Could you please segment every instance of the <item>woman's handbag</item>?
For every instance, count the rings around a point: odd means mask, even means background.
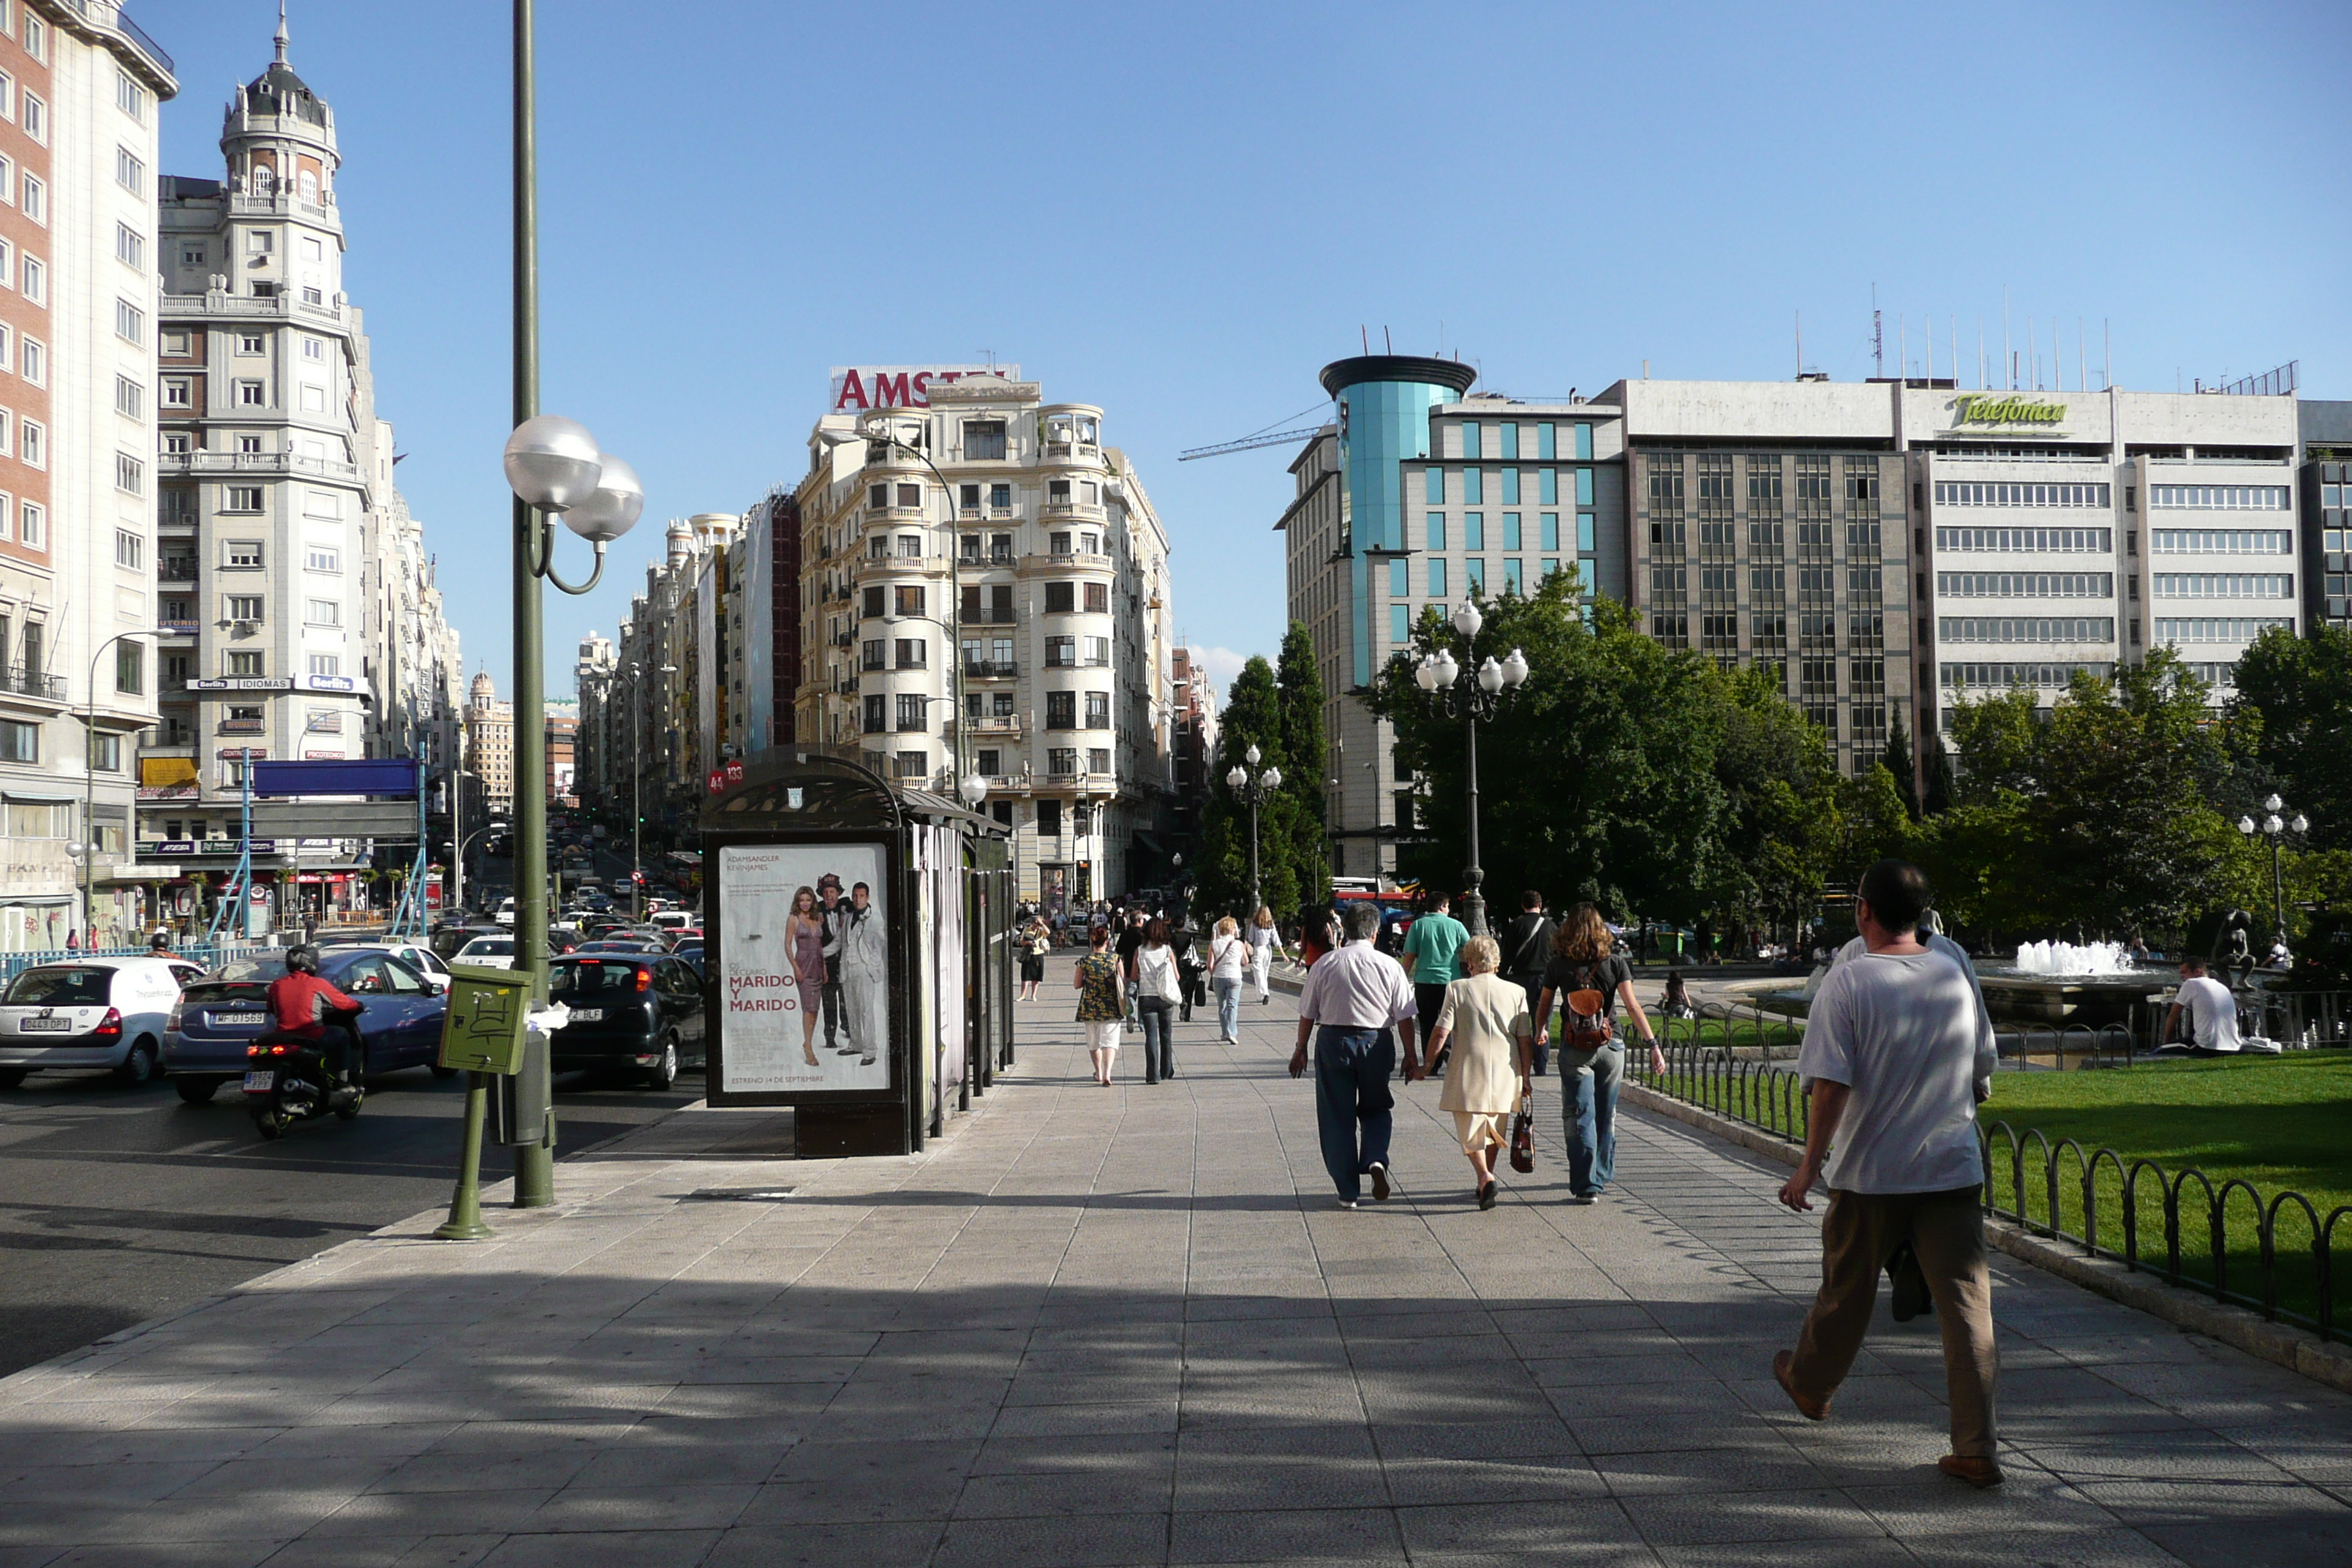
[[[1513,1170],[1520,1173],[1532,1173],[1535,1169],[1532,1137],[1533,1115],[1533,1097],[1530,1092],[1523,1095],[1513,1122],[1510,1142],[1509,1163]]]

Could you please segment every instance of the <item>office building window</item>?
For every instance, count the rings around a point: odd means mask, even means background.
[[[265,676],[264,657],[260,652],[229,652],[225,658],[224,675],[234,678],[251,678]]]
[[[136,419],[143,416],[144,404],[144,389],[142,384],[131,378],[118,375],[115,380],[115,406],[119,414]]]
[[[1442,558],[1431,558],[1426,564],[1426,584],[1428,596],[1434,600],[1444,601],[1448,597],[1447,574],[1447,562]]]
[[[1392,598],[1407,597],[1411,593],[1408,559],[1400,556],[1389,558],[1387,574],[1389,595]]]
[[[1937,574],[1937,595],[1954,597],[2112,597],[2114,592],[2112,573],[1970,573],[1945,572]]]
[[[927,638],[894,638],[894,648],[896,668],[902,669],[927,668]]]
[[[1444,500],[1444,469],[1433,466],[1424,469],[1424,499],[1428,505],[1442,505]]]
[[[1559,538],[1559,513],[1547,511],[1539,516],[1539,548],[1546,551],[1557,551],[1560,548]]]
[[[1085,727],[1088,729],[1108,729],[1110,725],[1111,699],[1108,692],[1089,691],[1085,694]]]
[[[900,585],[894,589],[895,615],[901,616],[926,615],[926,590],[920,585]]]
[[[1475,461],[1484,457],[1481,426],[1476,421],[1465,421],[1459,426],[1462,444],[1462,455],[1466,458]]]
[[[145,240],[141,234],[128,226],[119,223],[116,231],[115,248],[118,260],[136,269],[144,269]]]
[[[226,488],[226,496],[223,510],[232,512],[260,512],[263,509],[263,492],[260,487],[230,486]]]
[[[1464,499],[1469,505],[1482,505],[1484,486],[1483,469],[1466,468],[1462,471],[1464,486]]]
[[[1556,469],[1538,469],[1538,503],[1544,505],[1556,505],[1558,501],[1558,473]]]
[[[34,722],[0,719],[0,762],[35,763],[39,762],[39,725]],[[32,837],[19,830],[17,814],[21,810],[28,815],[55,808],[34,806],[19,806],[12,803],[9,811],[11,836]],[[45,834],[41,837],[60,837],[57,834]]]
[[[1045,610],[1050,614],[1075,613],[1076,584],[1068,582],[1050,582],[1045,584]]]
[[[2154,593],[2159,597],[2213,597],[2293,598],[2294,579],[2292,574],[2157,574],[2154,578]]]
[[[2006,617],[1949,616],[1937,618],[1937,635],[1943,642],[1993,642],[2114,643],[2115,639],[2115,617]]]
[[[331,599],[312,597],[305,600],[305,621],[307,625],[321,626],[337,626],[341,625],[340,602]]]
[[[861,668],[865,670],[880,670],[887,668],[886,640],[880,638],[864,639],[861,645]]]
[[[862,732],[869,734],[887,732],[887,698],[881,694],[867,694],[862,700]]]
[[[18,356],[21,373],[26,380],[36,384],[47,384],[47,355],[45,343],[29,337],[20,337]]]
[[[340,656],[329,654],[310,654],[308,658],[308,673],[313,677],[332,678],[340,676]]]
[[[120,567],[136,570],[143,565],[144,540],[141,534],[130,530],[117,529],[115,534],[115,563]]]
[[[1550,422],[1542,422],[1538,425],[1538,459],[1549,461],[1557,458],[1557,426]]]
[[[115,457],[115,487],[120,490],[134,495],[143,494],[143,465],[140,460],[126,454],[117,453]]]
[[[1591,424],[1580,422],[1575,428],[1574,457],[1578,461],[1591,461],[1593,457],[1593,437]]]
[[[2107,508],[2110,504],[2110,485],[2100,483],[2053,484],[1938,481],[1933,489],[1937,506],[2019,508]]]
[[[1404,604],[1392,604],[1390,607],[1390,640],[1392,646],[1403,646],[1410,638],[1411,606]]]
[[[226,595],[225,599],[225,618],[233,622],[259,622],[263,616],[264,595]]]
[[[989,506],[992,513],[1000,514],[1009,513],[1012,509],[1012,486],[1008,483],[999,483],[989,486]]]
[[[1507,594],[1519,594],[1522,590],[1522,562],[1517,559],[1506,559],[1503,563],[1504,571],[1504,592]]]
[[[1593,471],[1589,468],[1580,468],[1577,471],[1576,501],[1579,506],[1588,507],[1594,504],[1594,483]]]
[[[1516,460],[1520,457],[1519,445],[1520,426],[1515,422],[1503,422],[1497,427],[1501,444],[1500,457],[1505,460]]]
[[[1110,663],[1110,639],[1105,637],[1090,636],[1083,639],[1086,666],[1096,668],[1108,668]]]
[[[925,728],[928,700],[923,694],[900,693],[896,695],[895,701],[896,730],[900,732],[919,732]]]
[[[2149,541],[2154,553],[2292,554],[2293,531],[2285,530],[2194,530],[2152,529]],[[2341,549],[2338,544],[2327,546],[2331,552]]]
[[[126,641],[117,644],[115,680],[117,692],[127,694],[139,694],[144,690],[144,648],[137,643]]]
[[[1521,474],[1519,469],[1505,469],[1500,473],[1501,486],[1500,500],[1504,505],[1515,506],[1520,504]]]
[[[1071,730],[1076,727],[1076,693],[1069,691],[1049,691],[1046,695],[1046,728],[1050,730]]]
[[[1521,513],[1517,512],[1506,512],[1502,514],[1503,548],[1515,551],[1522,548]]]
[[[1447,527],[1446,515],[1443,512],[1430,512],[1425,515],[1425,548],[1431,552],[1442,551],[1447,548]]]
[[[18,538],[26,547],[37,549],[44,548],[46,543],[46,512],[44,507],[30,501],[21,501],[18,507]]]
[[[305,566],[308,571],[333,574],[340,573],[340,552],[336,548],[320,545],[310,545],[306,549]]]
[[[1087,614],[1108,614],[1109,609],[1108,584],[1098,583],[1088,583],[1084,585],[1084,604]]]
[[[127,300],[117,300],[115,310],[115,329],[118,336],[133,344],[144,344],[144,313]]]
[[[1464,514],[1464,548],[1474,551],[1485,549],[1483,513],[1473,511]]]
[[[1484,560],[1472,559],[1464,562],[1466,589],[1473,595],[1483,595],[1486,588]]]
[[[1072,636],[1050,636],[1045,639],[1046,663],[1049,668],[1075,668],[1076,664],[1076,638]]]

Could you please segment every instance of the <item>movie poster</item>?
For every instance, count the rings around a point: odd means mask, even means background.
[[[721,930],[714,973],[721,993],[720,1093],[761,1093],[889,1089],[889,924],[882,847],[867,844],[733,846],[720,847]]]

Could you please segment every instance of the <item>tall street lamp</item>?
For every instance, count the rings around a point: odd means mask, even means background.
[[[2273,876],[2273,940],[2284,942],[2283,885],[2281,856],[2282,843],[2290,833],[2298,839],[2307,834],[2310,826],[2309,818],[2298,811],[2290,821],[2283,818],[2285,804],[2278,794],[2271,794],[2263,804],[2265,815],[2259,822],[2252,816],[2242,816],[2237,825],[2240,831],[2250,839],[2259,835],[2269,841]]]
[[[1244,752],[1244,765],[1237,764],[1226,774],[1226,784],[1236,797],[1246,800],[1250,808],[1251,834],[1251,918],[1262,904],[1260,863],[1259,811],[1264,800],[1282,784],[1283,776],[1278,767],[1270,767],[1254,774],[1263,754],[1254,742]]]
[[[1468,862],[1465,868],[1464,921],[1472,936],[1487,934],[1479,858],[1479,794],[1476,755],[1477,724],[1494,719],[1506,697],[1517,692],[1530,671],[1523,653],[1516,648],[1501,662],[1488,655],[1471,676],[1469,661],[1477,658],[1476,638],[1485,620],[1474,601],[1465,599],[1454,614],[1450,624],[1461,640],[1462,655],[1458,661],[1452,647],[1443,644],[1419,662],[1413,677],[1440,716],[1461,718],[1465,728]]]
[[[642,714],[641,664],[630,664],[633,752],[632,777],[632,852],[631,915],[633,922],[642,919],[643,886],[641,844],[642,806],[641,798],[642,757],[641,718]],[[662,665],[656,673],[666,676],[677,673],[676,665]]]

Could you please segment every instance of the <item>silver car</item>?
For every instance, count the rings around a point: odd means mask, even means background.
[[[15,1089],[34,1070],[103,1070],[125,1085],[143,1084],[154,1076],[169,1017],[186,981],[202,973],[200,966],[178,958],[92,958],[43,964],[23,971],[0,994],[0,1089]]]

